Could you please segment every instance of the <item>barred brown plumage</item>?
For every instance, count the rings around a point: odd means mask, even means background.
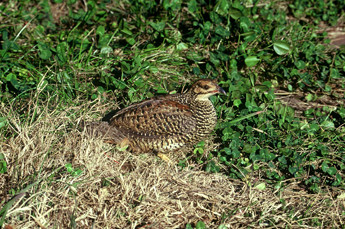
[[[190,89],[185,93],[168,95],[155,97],[129,106],[119,111],[107,122],[87,124],[87,128],[100,134],[104,135],[109,142],[122,146],[128,145],[131,150],[137,152],[147,152],[154,151],[158,153],[164,153],[177,150],[185,146],[192,145],[200,141],[212,132],[216,124],[217,118],[215,109],[208,97],[218,93],[226,94],[224,90],[217,84],[215,80],[207,79],[202,79],[195,82]]]

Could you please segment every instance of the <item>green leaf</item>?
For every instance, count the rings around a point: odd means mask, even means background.
[[[205,170],[206,172],[210,172],[214,173],[219,172],[219,168],[220,169],[215,163],[212,159],[211,161],[207,163]]]
[[[39,51],[39,57],[44,60],[48,60],[52,55],[52,53],[50,49],[47,45],[38,45],[40,53]]]
[[[220,64],[220,60],[216,57],[218,56],[212,52],[210,52],[210,61],[216,66],[218,66]]]
[[[295,175],[296,173],[296,171],[297,173],[299,169],[300,168],[296,167],[290,166],[292,167],[288,167],[290,168],[288,169],[291,174]]]
[[[265,183],[261,183],[255,186],[255,188],[259,190],[265,190],[266,188],[266,187]]]
[[[5,157],[3,153],[0,153],[0,172],[1,174],[5,174],[7,171],[7,164],[5,160]]]
[[[179,43],[176,47],[177,50],[184,50],[188,49],[188,45],[186,43],[180,42],[182,43]]]
[[[126,40],[129,45],[134,45],[136,41],[135,39],[131,37],[132,38],[127,38]]]
[[[6,81],[10,82],[15,89],[19,89],[20,86],[18,82],[17,77],[15,74],[11,73],[10,73],[6,76],[5,80],[6,78]]]
[[[340,108],[337,110],[339,115],[343,118],[345,118],[345,108]]]
[[[242,16],[243,16],[242,12],[240,10],[233,7],[230,7],[229,11],[230,17],[231,17],[236,20]]]
[[[179,10],[181,7],[181,0],[163,0],[163,6],[167,11],[170,7],[170,9],[175,10]]]
[[[189,12],[194,13],[197,9],[197,1],[196,0],[193,0],[189,1],[187,5],[188,5],[188,8]]]
[[[166,23],[163,21],[161,21],[156,23],[151,21],[150,23],[149,21],[149,25],[154,29],[159,32],[160,32],[161,30],[162,32],[165,27]]]
[[[325,91],[327,92],[331,92],[332,91],[332,87],[330,85],[326,84],[325,87]]]
[[[309,93],[305,98],[308,102],[312,101],[313,99],[313,95]]]
[[[7,118],[5,117],[0,117],[0,129],[4,127],[5,125],[6,127],[7,122]],[[0,160],[1,158],[1,153],[0,155]]]
[[[101,50],[101,54],[108,54],[113,52],[113,49],[109,46],[104,46],[106,47],[102,47]]]
[[[65,166],[65,167],[67,170],[67,172],[72,172],[73,170],[72,164],[71,163],[67,163]]]
[[[337,171],[338,170],[334,167],[330,167],[327,171],[328,174],[331,175],[335,175]]]
[[[323,128],[328,129],[334,129],[335,127],[334,123],[333,122],[329,120],[326,120],[322,122],[321,125]]]
[[[187,224],[185,229],[192,229],[194,228],[190,225],[192,224],[187,223],[189,224]]]
[[[98,95],[96,94],[92,94],[91,99],[94,100],[98,98]]]
[[[309,128],[311,129],[308,129],[312,132],[315,132],[319,130],[320,129],[318,124],[314,123],[312,123]]]
[[[284,41],[277,41],[273,43],[273,47],[275,51],[278,55],[284,55],[290,52],[290,47],[288,43]]]
[[[323,162],[321,167],[323,172],[327,172],[329,168],[328,164],[326,163],[328,162],[323,161],[325,162]]]
[[[215,29],[215,33],[219,35],[224,38],[228,37],[230,36],[230,32],[229,30],[224,28],[221,26],[217,26]]]
[[[74,176],[80,176],[78,175],[82,174],[83,171],[80,169],[76,169],[70,174]]]
[[[126,62],[124,61],[122,61],[121,64],[121,70],[126,73],[129,73],[131,69],[130,65]]]
[[[98,93],[100,94],[104,93],[105,90],[104,89],[102,86],[98,86],[97,89]]]
[[[206,229],[206,226],[204,222],[200,221],[198,221],[196,225],[196,229]]]
[[[240,104],[242,104],[242,101],[239,99],[235,99],[233,103],[235,105],[233,106],[239,107]]]
[[[342,184],[343,179],[342,178],[342,177],[338,172],[335,177],[336,177],[336,180],[334,181],[332,185],[337,186],[341,184]]]
[[[226,16],[228,12],[230,6],[230,2],[227,0],[221,0],[217,1],[217,4],[215,8],[215,11],[219,14],[223,16]]]
[[[100,36],[103,36],[105,33],[105,27],[101,25],[97,27],[96,34]]]
[[[256,65],[260,60],[260,59],[255,56],[247,56],[249,57],[245,58],[245,63],[248,67],[252,67]]]
[[[61,42],[63,43],[59,43],[56,48],[57,55],[59,59],[62,63],[64,63],[68,60],[67,59],[66,55],[68,50],[68,46],[67,42]]]
[[[134,34],[127,28],[124,28],[120,31],[123,33],[127,35],[131,35],[130,36]]]
[[[330,73],[331,77],[331,78],[338,79],[342,78],[341,74],[340,74],[338,69],[332,68],[331,69],[331,75]]]
[[[231,149],[227,148],[222,149],[224,150],[225,154],[230,155],[232,154]]]
[[[14,80],[17,80],[17,78],[15,74],[14,73],[10,73],[5,77],[6,81],[10,82]]]
[[[305,62],[301,60],[300,60],[296,62],[295,65],[299,70],[300,68],[300,70],[305,68],[306,66]]]

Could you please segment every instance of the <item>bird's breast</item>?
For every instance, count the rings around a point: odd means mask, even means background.
[[[216,125],[217,119],[216,111],[212,103],[208,100],[209,101],[199,101],[199,104],[196,105],[193,110],[194,110],[193,116],[195,117],[197,125],[196,126],[197,129],[195,133],[199,136],[202,137],[207,135],[211,133]]]

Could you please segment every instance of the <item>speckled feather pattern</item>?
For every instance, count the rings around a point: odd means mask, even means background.
[[[162,153],[175,151],[185,146],[191,145],[200,141],[212,132],[216,124],[217,118],[215,109],[208,97],[217,93],[226,93],[212,80],[205,79],[195,82],[188,92],[182,94],[178,94],[155,97],[129,106],[119,111],[110,119],[109,126],[103,123],[102,132],[107,132],[107,137],[112,139],[112,143],[121,144],[125,141],[129,146],[132,151],[141,152],[146,152],[153,151]]]

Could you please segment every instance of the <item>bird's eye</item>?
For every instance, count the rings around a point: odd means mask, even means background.
[[[205,85],[202,87],[206,90],[207,90],[211,87],[209,85]]]

